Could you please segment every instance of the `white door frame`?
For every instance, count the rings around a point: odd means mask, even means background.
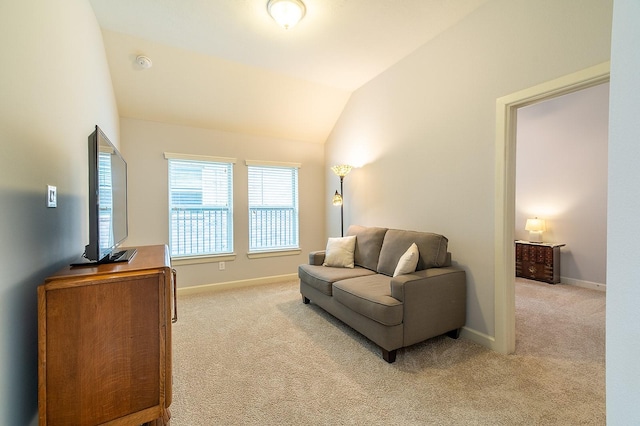
[[[497,99],[496,110],[495,179],[495,298],[495,351],[507,354],[515,352],[515,259],[514,248],[515,214],[516,138],[516,125],[517,109],[529,105],[608,82],[610,70],[609,61],[589,68]]]

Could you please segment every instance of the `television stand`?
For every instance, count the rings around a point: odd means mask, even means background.
[[[40,425],[168,425],[170,421],[170,407],[172,400],[172,323],[177,321],[176,292],[176,273],[171,267],[168,248],[163,245],[137,247],[137,255],[130,262],[100,265],[94,268],[65,268],[50,276],[37,288],[38,336],[38,401]]]

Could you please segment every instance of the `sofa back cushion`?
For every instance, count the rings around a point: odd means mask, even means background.
[[[447,254],[448,242],[447,238],[441,235],[432,233],[389,229],[385,234],[378,263],[377,272],[390,276],[392,277],[399,260],[402,256],[414,242],[418,247],[419,253],[419,258],[416,270],[421,270],[433,267],[438,267],[445,266],[447,261]]]
[[[380,253],[384,238],[387,228],[371,227],[366,227],[358,225],[351,225],[347,231],[347,236],[356,236],[356,245],[354,257],[355,266],[360,266],[375,271],[377,270]]]

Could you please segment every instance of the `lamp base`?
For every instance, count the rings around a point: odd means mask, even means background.
[[[529,242],[543,243],[542,236],[542,232],[536,231],[530,231],[529,234]]]

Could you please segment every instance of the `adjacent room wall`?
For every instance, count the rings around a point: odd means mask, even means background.
[[[443,234],[449,238],[449,247],[455,263],[466,270],[468,287],[467,331],[490,347],[495,334],[494,229],[496,99],[553,79],[609,60],[612,2],[599,0],[531,1],[496,0],[486,4],[460,23],[413,53],[358,90],[353,94],[326,145],[327,164],[348,163],[358,166],[345,180],[345,219],[348,224],[353,223],[431,231]],[[339,213],[327,205],[328,233],[339,231]],[[327,174],[327,189],[337,186],[337,177]]]
[[[637,215],[640,210],[640,121],[640,79],[640,51],[637,44],[640,39],[640,3],[636,0],[615,0],[611,61],[611,77],[609,145],[608,233],[606,340],[606,363],[607,425],[623,425],[640,424],[640,380],[640,369],[638,361],[640,357],[640,322],[637,317],[640,304],[640,270],[637,263],[640,258],[640,246],[637,239],[640,234],[640,222]]]
[[[88,0],[69,0],[62,2],[23,0],[1,2],[0,8],[0,137],[0,261],[2,272],[0,283],[0,425],[27,425],[37,416],[37,308],[36,289],[47,276],[81,255],[88,241],[87,208],[88,172],[87,138],[96,124],[101,125],[114,141],[118,142],[118,115],[99,26]],[[46,208],[46,185],[56,185],[58,194],[57,208]]]
[[[526,219],[537,217],[545,220],[547,230],[543,234],[543,241],[566,244],[561,250],[561,275],[563,283],[594,287],[605,286],[606,280],[607,175],[608,114],[609,84],[607,83],[519,109],[517,113],[517,133],[515,238],[529,240],[529,232],[525,230]]]
[[[236,158],[237,162],[234,167],[234,240],[235,260],[225,262],[225,269],[221,272],[215,259],[208,263],[177,266],[179,287],[226,283],[285,275],[296,274],[298,265],[307,262],[309,251],[323,249],[325,245],[325,205],[327,201],[323,196],[325,184],[324,148],[321,144],[263,137],[132,119],[121,118],[122,153],[128,163],[129,183],[129,237],[125,245],[169,244],[168,203],[168,165],[162,154],[166,152]],[[302,163],[299,170],[300,254],[254,259],[248,259],[248,224],[247,175],[246,160],[257,160]]]

